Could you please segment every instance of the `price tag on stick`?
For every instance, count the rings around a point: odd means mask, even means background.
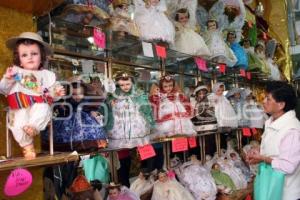
[[[172,152],[176,152],[187,151],[188,149],[188,142],[187,138],[175,138],[177,139],[173,139],[172,142]]]
[[[98,28],[94,28],[93,33],[94,43],[100,48],[105,49],[106,45],[106,37],[104,32],[103,32]]]
[[[243,136],[248,137],[252,136],[251,135],[251,133],[250,128],[242,128]]]
[[[156,45],[155,48],[156,46],[156,50],[157,56],[165,59],[167,57],[166,48],[162,46]]]
[[[150,144],[146,145],[137,147],[140,157],[141,160],[144,160],[155,156],[156,154],[154,149],[152,145]]]
[[[192,148],[193,148],[197,147],[196,137],[191,137],[189,138],[188,139],[189,147]]]

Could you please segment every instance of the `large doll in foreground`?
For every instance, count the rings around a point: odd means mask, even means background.
[[[134,77],[124,72],[117,75],[115,79],[116,80],[117,88],[114,93],[109,95],[107,100],[108,108],[108,122],[106,126],[108,133],[109,143],[109,147],[114,148],[131,148],[149,143],[149,139],[150,129],[154,124],[151,107],[148,100],[148,97],[140,91],[135,88],[134,81]]]
[[[11,38],[6,42],[6,46],[14,51],[13,66],[8,68],[0,83],[0,93],[6,95],[9,106],[9,122],[8,127],[12,132],[15,139],[23,149],[23,154],[26,159],[31,159],[37,157],[33,143],[33,138],[40,133],[41,130],[45,129],[52,116],[50,104],[54,97],[64,96],[65,92],[64,88],[56,82],[56,77],[54,73],[43,68],[46,60],[46,56],[52,53],[49,45],[43,41],[41,37],[38,34],[30,32],[25,32],[16,37]]]

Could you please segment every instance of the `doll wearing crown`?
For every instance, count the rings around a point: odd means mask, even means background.
[[[225,42],[223,38],[223,36],[221,32],[218,28],[218,24],[216,20],[212,19],[211,19],[207,21],[207,30],[204,34],[204,38],[207,45],[211,53],[210,61],[211,60],[217,63],[224,63],[230,67],[234,66],[236,64],[237,60],[237,59],[233,52]]]
[[[193,27],[190,26],[188,22],[189,22],[190,15],[189,11],[185,8],[180,8],[182,9],[177,10],[175,17],[175,25],[176,29],[175,44],[174,48],[178,51],[191,55],[198,56],[202,56],[209,57],[211,54],[202,37],[193,30]]]
[[[51,54],[51,49],[49,45],[43,41],[41,37],[38,34],[30,32],[25,32],[16,37],[11,38],[6,42],[6,46],[14,51],[13,67],[8,67],[0,83],[0,92],[7,97],[9,108],[9,122],[8,127],[12,132],[15,139],[23,150],[23,154],[26,159],[31,159],[36,157],[35,149],[33,143],[34,136],[38,135],[47,125],[51,118],[52,114],[50,104],[54,97],[64,96],[65,92],[64,88],[56,82],[56,77],[54,73],[42,68],[46,60],[46,56]]]
[[[137,26],[131,18],[130,16],[129,9],[129,4],[128,0],[115,0],[112,2],[113,6],[113,12],[111,13],[112,17],[110,19],[111,25],[111,29],[114,31],[120,31],[128,33],[134,36],[140,37],[139,36],[140,34]]]
[[[124,72],[117,74],[115,79],[117,86],[116,91],[108,96],[107,100],[108,108],[108,121],[106,127],[108,131],[109,147],[114,148],[131,148],[149,143],[150,128],[154,126],[154,120],[153,120],[151,107],[147,96],[142,93],[142,91],[136,89],[134,82],[134,76]]]
[[[141,34],[141,39],[146,40],[161,40],[170,43],[174,43],[175,34],[175,30],[173,25],[164,12],[167,10],[165,3],[165,0],[134,0],[135,8],[135,17],[134,19],[138,26]]]
[[[150,102],[152,103],[154,115],[156,122],[156,126],[154,130],[154,137],[160,138],[169,137],[177,135],[191,135],[196,134],[192,123],[190,119],[191,113],[191,106],[188,98],[177,89],[174,78],[168,75],[162,77],[159,83],[159,88],[155,88],[151,92],[150,97]]]

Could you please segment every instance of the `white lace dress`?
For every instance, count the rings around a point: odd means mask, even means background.
[[[110,148],[132,148],[140,145],[144,145],[149,143],[150,125],[146,121],[139,110],[140,105],[134,103],[130,96],[124,96],[123,98],[119,98],[114,102],[116,102],[112,110],[112,114],[114,118],[114,124],[112,130],[108,131],[109,145]]]
[[[194,163],[190,161],[191,162],[184,163],[176,172],[178,173],[176,173],[181,183],[191,192],[195,199],[208,200],[214,200],[216,199],[217,189],[215,182],[209,171],[204,167],[199,164],[201,163]]]
[[[175,29],[172,23],[168,18],[164,12],[166,11],[166,6],[164,0],[160,1],[157,6],[151,6],[147,9],[143,0],[134,0],[135,6],[135,12],[134,19],[139,28],[141,36],[141,39],[146,40],[160,40],[165,41],[169,43],[174,43],[175,33]]]
[[[211,55],[210,51],[202,37],[191,28],[190,29],[189,25],[184,25],[184,26],[179,23],[176,23],[176,27],[177,29],[175,39],[175,44],[174,49],[183,53],[196,56],[201,56],[210,57]]]

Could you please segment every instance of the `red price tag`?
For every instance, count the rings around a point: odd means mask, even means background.
[[[94,42],[99,48],[105,49],[106,45],[106,37],[104,32],[103,32],[99,29],[98,28],[94,28],[93,34]]]
[[[197,147],[196,137],[191,137],[189,138],[188,139],[189,147],[192,148],[193,148]]]
[[[251,72],[248,72],[246,73],[247,79],[251,80]]]
[[[226,64],[219,64],[219,72],[224,73],[225,73],[226,69]]]
[[[162,46],[157,45],[155,46],[156,48],[156,52],[158,57],[165,58],[166,58],[167,54],[166,52],[166,48]]]
[[[156,154],[152,145],[150,144],[146,145],[137,147],[140,157],[141,160],[144,160],[155,156]]]
[[[243,136],[248,137],[252,136],[251,135],[251,133],[250,128],[242,128]]]
[[[246,200],[252,200],[252,196],[249,194],[248,194],[245,199]]]
[[[179,152],[188,150],[188,142],[187,138],[176,138],[178,139],[173,139],[172,142],[172,152]]]
[[[195,57],[195,61],[197,65],[199,70],[206,72],[208,71],[206,61],[204,59],[197,57]]]
[[[246,71],[244,69],[240,69],[240,74],[242,77],[246,77]]]
[[[251,128],[252,134],[255,135],[257,134],[257,132],[256,128]]]

